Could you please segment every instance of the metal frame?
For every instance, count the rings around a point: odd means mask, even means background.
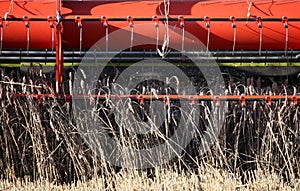
[[[198,58],[202,60],[214,60],[219,63],[228,63],[237,62],[244,63],[251,62],[256,63],[261,62],[272,63],[289,62],[291,66],[294,63],[300,63],[300,51],[290,50],[286,52],[284,50],[274,51],[270,51],[266,50],[261,52],[261,55],[259,55],[259,51],[234,51],[234,55],[232,51],[210,51],[208,55],[206,52],[189,51],[185,51],[183,55],[199,55]],[[50,50],[30,50],[28,51],[20,49],[21,50],[3,50],[0,56],[0,64],[5,67],[5,65],[9,66],[10,63],[31,62],[51,63],[56,61],[56,55],[52,54]],[[115,51],[110,51],[106,52],[102,51],[96,51],[94,55],[103,55],[112,56],[120,54],[122,56],[114,57],[113,60],[117,62],[130,62],[151,59],[159,59],[161,58],[156,51],[121,51],[123,52]],[[71,63],[77,63],[81,61],[88,51],[68,50],[61,50],[60,53],[64,62]],[[176,62],[180,62],[185,60],[181,52],[170,51],[167,56],[166,60]],[[61,46],[58,42],[56,44],[57,48]]]
[[[257,51],[235,51],[234,55],[226,56],[229,52],[232,53],[232,51],[217,52],[215,55],[213,52],[211,59],[214,59],[218,62],[239,62],[243,59],[243,62],[251,61],[258,62],[270,61],[279,62],[283,62],[298,61],[299,51],[294,51],[283,51],[281,55],[277,55],[282,51],[273,51],[269,52],[259,51],[257,55]],[[56,72],[56,94],[59,94],[61,91],[61,85],[63,81],[64,65],[64,59],[67,61],[71,59],[67,56],[72,51],[66,51],[66,54],[64,54],[64,50],[62,46],[62,28],[63,30],[62,22],[74,22],[78,21],[78,17],[72,18],[63,18],[61,14],[62,0],[57,0],[57,14],[54,20],[55,24],[55,40],[56,56],[55,60]],[[252,17],[246,18],[234,18],[234,21],[239,21],[258,22],[259,19],[259,22],[287,22],[287,18],[283,16],[282,18],[253,18]],[[225,21],[232,22],[232,16],[227,18],[209,18],[209,21],[223,22]],[[102,17],[94,17],[92,18],[88,17],[86,18],[80,18],[80,22],[85,21],[97,21],[101,22]],[[41,21],[45,21],[49,22],[49,18],[30,18],[26,17],[28,22]],[[136,52],[142,57],[134,57],[129,59],[131,61],[144,59],[146,58],[144,54],[149,54],[144,52]],[[128,18],[106,18],[106,22],[121,21],[128,21]],[[188,18],[188,17],[183,19],[186,21],[203,21],[207,22],[207,18]],[[153,17],[147,18],[142,17],[138,18],[132,18],[132,21],[153,21]],[[11,17],[6,19],[5,21],[20,21],[24,22],[24,17],[22,18]],[[3,56],[1,60],[7,60],[12,59],[15,57],[6,57],[5,59],[5,54],[10,52],[1,51]],[[300,18],[288,18],[288,22],[299,22]],[[83,56],[80,56],[81,50],[80,50],[78,55],[74,61],[80,61]],[[169,21],[174,21],[178,22],[180,18],[168,18]],[[180,62],[181,58],[175,56],[171,58]],[[164,21],[167,19],[163,17],[164,18],[156,18],[156,21]],[[48,58],[46,59],[51,61],[52,57],[47,57],[49,54],[42,55]],[[253,53],[255,56],[248,56]],[[33,51],[27,51],[28,54]],[[123,58],[125,59],[125,61],[130,58]],[[273,52],[275,55],[271,56]],[[226,55],[224,56],[217,56],[220,55]],[[246,54],[248,57],[245,57]],[[123,56],[126,54],[122,54]]]
[[[180,99],[184,101],[188,101],[192,104],[201,101],[212,101],[218,104],[225,101],[233,101],[240,102],[242,107],[245,107],[248,102],[260,101],[268,103],[270,106],[273,102],[278,101],[289,102],[297,106],[300,100],[300,95],[128,95],[106,94],[66,94],[62,95],[54,94],[1,94],[0,99],[7,98],[12,98],[14,99],[22,97],[30,97],[35,98],[41,101],[45,98],[58,99],[63,99],[69,102],[73,99],[81,99],[90,100],[90,98],[118,100],[121,98],[128,98],[133,99],[137,101],[141,104],[144,104],[144,101],[151,100],[160,100],[166,103],[172,100],[176,100]]]

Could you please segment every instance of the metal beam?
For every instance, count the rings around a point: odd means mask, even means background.
[[[56,19],[57,23],[56,28],[56,91],[55,89],[56,94],[60,94],[61,90],[61,85],[63,81],[64,66],[63,61],[63,57],[62,38],[62,34],[63,26],[61,20],[62,16],[61,15],[61,0],[57,0],[57,14]]]

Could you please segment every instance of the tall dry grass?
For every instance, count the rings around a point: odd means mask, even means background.
[[[261,102],[250,102],[243,108],[239,102],[227,102],[226,118],[217,142],[203,155],[199,156],[199,139],[195,138],[190,145],[186,148],[186,152],[180,153],[176,159],[169,163],[155,168],[144,170],[130,170],[113,166],[106,162],[103,156],[96,155],[83,140],[77,126],[72,108],[72,103],[61,98],[44,98],[40,100],[29,95],[33,93],[49,93],[54,95],[53,89],[43,74],[30,70],[28,75],[23,77],[21,74],[7,75],[2,71],[0,87],[0,94],[5,93],[6,97],[1,97],[0,120],[0,172],[1,176],[0,189],[18,189],[22,188],[53,189],[84,189],[149,190],[191,190],[222,189],[226,190],[241,189],[264,190],[299,189],[300,165],[300,133],[299,106],[285,101],[269,103]],[[252,83],[243,85],[231,80],[228,86],[228,94],[254,94],[258,93],[273,94],[272,89],[265,89],[254,87]],[[197,106],[206,111],[199,116],[201,127],[199,134],[210,122],[206,115],[213,115],[212,104],[205,102],[198,102]],[[100,121],[106,123],[111,119],[102,109],[107,100],[98,101]],[[116,133],[117,138],[121,143],[131,146],[136,146],[141,140],[133,142],[128,139],[128,135]],[[14,97],[14,93],[24,93],[28,96],[19,98]],[[113,126],[107,125],[111,132],[117,131]],[[164,135],[156,134],[163,141]],[[65,91],[69,90],[67,81]],[[83,117],[82,120],[90,120]]]
[[[207,167],[209,168],[201,168],[197,174],[193,173],[186,174],[182,173],[179,174],[173,171],[161,170],[157,170],[155,178],[149,178],[146,173],[137,173],[137,171],[127,172],[122,171],[116,174],[112,177],[105,177],[97,176],[85,181],[79,181],[75,183],[65,184],[59,184],[45,180],[38,180],[34,182],[27,179],[17,180],[12,181],[6,180],[0,180],[0,190],[213,190],[222,190],[226,191],[237,190],[253,190],[257,191],[272,190],[299,190],[300,183],[294,184],[292,185],[285,182],[279,176],[274,173],[266,175],[260,171],[254,171],[253,173],[257,178],[249,180],[245,183],[233,177],[229,172]]]

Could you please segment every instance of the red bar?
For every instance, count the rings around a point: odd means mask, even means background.
[[[64,68],[63,63],[63,55],[62,40],[62,36],[63,26],[61,22],[60,21],[56,21],[58,22],[56,28],[56,90],[56,94],[59,94],[61,89],[61,85],[63,81]],[[60,17],[61,13],[61,0],[57,0],[57,17]]]
[[[128,98],[140,100],[143,99],[143,100],[152,99],[154,100],[159,99],[165,100],[166,99],[171,99],[169,100],[178,99],[192,100],[197,101],[195,100],[202,101],[244,101],[262,101],[262,100],[266,101],[270,100],[273,101],[282,100],[286,100],[295,102],[300,100],[300,95],[129,95],[123,94],[125,95],[113,94],[73,94],[74,95],[66,94],[60,95],[54,94],[56,95],[50,94],[13,94],[7,93],[9,94],[2,94],[2,97],[12,96],[15,97],[31,97],[38,98],[42,97],[55,98],[64,98],[68,99],[75,98],[73,99],[80,98],[90,98],[90,97],[103,99],[107,98],[111,99],[112,98]]]

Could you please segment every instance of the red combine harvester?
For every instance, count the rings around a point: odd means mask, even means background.
[[[169,48],[180,47],[176,54],[168,53],[169,59],[178,58],[178,52],[185,51],[200,51],[194,48],[195,39],[203,44],[206,50],[210,52],[213,59],[222,67],[233,69],[233,73],[248,72],[260,75],[297,75],[299,71],[300,29],[298,25],[300,20],[298,11],[300,7],[299,1],[237,1],[233,0],[223,1],[119,1],[73,1],[69,0],[61,1],[26,1],[13,0],[0,2],[0,37],[1,67],[17,67],[35,64],[42,64],[46,66],[55,66],[56,93],[59,93],[63,81],[64,67],[78,65],[87,51],[101,39],[106,39],[106,51],[122,49],[122,56],[118,55],[118,62],[123,61],[146,59],[158,55],[158,50],[167,40]],[[126,51],[124,43],[118,40],[109,38],[110,34],[119,30],[124,30],[131,34],[123,37],[128,45]],[[146,43],[132,48],[132,41],[141,38],[146,38],[152,42],[152,46]],[[187,37],[185,33],[189,34],[192,38]],[[168,24],[168,33],[165,32]],[[158,28],[162,28],[158,33]]]
[[[114,58],[121,62],[145,59],[155,56],[159,56],[157,49],[161,48],[166,39],[166,22],[168,26],[167,40],[169,49],[179,49],[168,54],[168,60],[177,59],[181,51],[200,51],[194,48],[195,39],[203,44],[201,51],[206,49],[221,68],[227,68],[233,75],[244,72],[259,75],[281,76],[298,74],[299,68],[300,30],[298,26],[300,19],[299,11],[300,5],[299,1],[238,1],[234,0],[222,1],[116,1],[74,1],[70,0],[58,1],[51,0],[35,1],[12,0],[0,2],[0,26],[1,32],[0,53],[1,67],[19,67],[40,64],[47,66],[55,66],[56,93],[59,93],[63,81],[64,67],[78,65],[87,51],[101,39],[106,39],[104,46],[108,47],[109,51],[128,48]],[[110,34],[119,30],[128,31],[123,36],[117,39],[109,38]],[[132,47],[132,42],[140,38],[146,38],[150,43]],[[188,34],[193,37],[189,39],[188,35],[183,34]],[[139,27],[143,24],[147,27]]]
[[[186,150],[187,158],[201,155],[220,137],[218,152],[224,152],[220,158],[228,160],[228,166],[233,169],[267,166],[276,160],[281,174],[285,170],[288,177],[294,177],[294,172],[299,173],[298,161],[290,159],[299,157],[299,151],[300,49],[300,1],[290,0],[144,0],[0,0],[0,97],[3,108],[0,134],[7,131],[13,143],[21,142],[18,151],[9,144],[0,147],[0,153],[9,152],[17,162],[6,162],[6,167],[0,168],[5,170],[16,164],[15,169],[20,176],[31,174],[36,177],[30,161],[27,169],[22,166],[27,160],[27,155],[19,152],[37,138],[27,138],[20,129],[24,128],[30,136],[46,135],[33,145],[39,146],[44,144],[44,140],[52,142],[44,153],[50,152],[43,161],[54,161],[56,170],[62,179],[71,180],[73,175],[78,178],[81,172],[86,172],[86,165],[81,165],[81,157],[92,156],[89,150],[101,148],[106,158],[112,165],[124,167],[126,156],[130,159],[126,167],[141,168],[151,168],[173,160],[173,148],[170,149],[170,159],[165,149],[160,149],[160,155],[152,152],[149,158],[135,151],[150,150],[161,145],[176,135],[183,136],[168,144],[175,147],[179,145],[178,157]],[[86,149],[86,143],[94,137],[86,137],[95,121],[101,121],[100,130],[109,131],[108,136],[95,141],[88,145],[91,149]],[[112,137],[120,142],[108,144],[105,141]],[[157,156],[164,156],[166,161],[156,161]],[[62,170],[61,163],[71,171],[67,172]],[[80,128],[86,126],[86,132],[81,133]],[[63,159],[66,152],[70,160]],[[3,154],[3,161],[10,158]],[[253,161],[263,162],[256,166]],[[36,148],[39,157],[42,151]],[[97,160],[102,168],[102,160]],[[35,126],[37,120],[41,126]],[[48,171],[52,173],[52,164]],[[138,159],[145,157],[142,162]]]

